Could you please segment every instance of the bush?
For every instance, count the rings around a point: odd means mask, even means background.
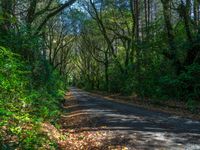
[[[0,145],[2,145],[1,149],[17,148],[28,149],[37,149],[45,144],[51,144],[51,142],[44,136],[39,133],[39,126],[42,121],[49,121],[54,122],[58,117],[60,112],[59,105],[59,100],[63,94],[64,89],[64,85],[60,78],[56,72],[52,73],[50,79],[46,80],[46,84],[42,83],[38,82],[39,83],[44,85],[42,86],[36,86],[32,83],[35,81],[31,79],[32,75],[31,71],[26,68],[31,68],[27,63],[22,60],[19,56],[13,53],[8,49],[0,47],[0,117]]]
[[[200,65],[196,64],[192,64],[192,65],[186,67],[185,71],[180,74],[179,76],[175,77],[166,76],[161,78],[160,82],[163,84],[162,89],[163,93],[168,95],[177,99],[185,100],[185,101],[193,99],[194,100],[199,100],[200,98],[200,82],[199,78],[200,74]]]
[[[186,67],[186,71],[181,74],[178,78],[179,82],[179,86],[181,87],[181,91],[180,95],[184,98],[183,99],[189,100],[190,99],[196,100],[200,100],[200,79],[199,81],[200,73],[200,65],[198,64],[193,64],[191,65]]]

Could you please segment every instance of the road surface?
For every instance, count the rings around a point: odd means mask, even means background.
[[[99,130],[111,131],[112,135],[112,139],[115,143],[115,140],[119,142],[126,147],[131,150],[138,149],[148,149],[146,150],[157,149],[188,150],[200,150],[200,122],[176,116],[161,112],[147,110],[139,107],[121,103],[110,101],[106,99],[75,88],[71,88],[71,91],[74,97],[77,99],[79,107],[77,109],[81,110],[86,113],[93,119],[95,123],[95,127],[99,127]],[[89,130],[93,130],[93,128],[89,126],[85,126],[85,129]]]

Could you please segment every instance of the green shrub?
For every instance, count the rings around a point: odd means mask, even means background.
[[[65,88],[61,77],[55,72],[50,72],[51,76],[44,83],[42,78],[38,78],[37,87],[33,82],[37,80],[32,80],[32,74],[28,67],[26,67],[30,65],[25,62],[17,55],[13,53],[8,49],[0,47],[0,145],[2,145],[1,149],[12,149],[16,148],[29,149],[37,149],[45,144],[51,144],[52,142],[48,140],[45,136],[40,134],[38,129],[42,121],[46,121],[55,122],[58,117],[60,113],[59,105],[59,101],[63,95]]]
[[[192,99],[193,100],[199,100],[200,98],[200,82],[199,78],[200,74],[200,65],[196,64],[193,64],[185,68],[185,71],[178,76],[173,77],[167,76],[161,78],[160,81],[161,82],[163,86],[162,87],[163,94],[168,95],[177,99],[183,100],[187,101]]]
[[[199,104],[197,101],[190,99],[189,99],[186,104],[188,108],[191,112],[196,113],[196,112],[199,113],[197,112],[199,107],[198,108]]]

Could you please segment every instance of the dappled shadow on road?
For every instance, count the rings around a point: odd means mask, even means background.
[[[125,146],[130,149],[171,149],[172,147],[176,149],[184,149],[193,147],[200,150],[200,124],[198,121],[194,121],[158,112],[153,112],[139,108],[135,107],[107,101],[97,98],[91,96],[84,92],[74,91],[73,93],[78,100],[76,104],[71,105],[71,103],[67,99],[63,107],[69,110],[65,115],[61,116],[66,122],[62,128],[69,128],[73,129],[76,128],[75,133],[88,132],[99,132],[99,131],[107,133],[107,137],[101,141],[101,145],[98,149],[108,149],[113,146]]]

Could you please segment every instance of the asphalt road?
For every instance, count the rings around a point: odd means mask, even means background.
[[[200,122],[198,121],[187,119],[182,117],[176,116],[161,112],[147,110],[143,108],[138,107],[126,104],[110,101],[104,98],[98,97],[100,96],[95,96],[89,93],[75,88],[71,88],[71,93],[76,97],[79,106],[78,109],[82,111],[87,113],[95,123],[95,127],[99,128],[99,130],[105,130],[112,133],[112,140],[114,143],[117,142],[125,146],[130,150],[139,149],[145,149],[149,150],[154,149],[186,150],[200,150]],[[95,130],[91,127],[86,125],[85,128],[87,130]]]

